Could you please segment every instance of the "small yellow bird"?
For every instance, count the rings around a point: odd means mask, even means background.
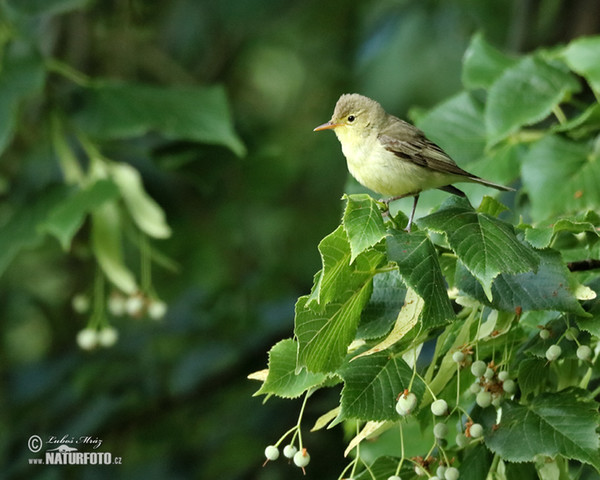
[[[438,146],[426,138],[425,134],[414,126],[386,112],[378,102],[358,94],[344,94],[337,101],[333,115],[330,121],[315,128],[314,131],[333,129],[341,145],[350,173],[364,186],[377,193],[391,197],[385,203],[404,197],[414,196],[413,206],[406,230],[410,232],[420,192],[430,189],[440,189],[450,193],[465,197],[464,193],[451,184],[458,182],[473,182],[505,191],[510,191],[514,189],[485,180],[462,169]]]

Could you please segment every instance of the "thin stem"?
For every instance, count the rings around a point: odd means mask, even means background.
[[[553,112],[557,119],[561,125],[566,123],[567,121],[566,117],[559,105],[557,105],[553,107]]]
[[[307,401],[309,397],[313,392],[313,390],[309,389],[306,393],[305,397],[302,404],[299,414],[297,423],[296,427],[298,432],[299,448],[301,451],[303,448],[303,446],[301,430],[301,423]]]
[[[79,71],[75,69],[69,65],[54,58],[47,58],[45,61],[45,65],[48,70],[57,73],[79,85],[83,87],[90,87],[92,83],[91,78]]]
[[[140,264],[141,287],[144,292],[149,292],[151,285],[151,258],[148,240],[147,235],[140,231]]]
[[[400,434],[401,454],[401,459],[397,467],[395,474],[398,475],[401,470],[403,463],[405,459],[404,440],[402,425],[400,422],[399,426]]]
[[[105,287],[105,281],[104,276],[100,267],[97,267],[94,280],[94,305],[92,317],[89,325],[93,328],[98,328],[104,323],[105,319],[104,313],[105,301],[104,295]]]

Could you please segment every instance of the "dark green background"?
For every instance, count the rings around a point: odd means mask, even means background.
[[[19,26],[18,42],[29,45],[46,58],[54,57],[91,77],[168,86],[223,84],[226,90],[236,129],[247,147],[247,156],[238,157],[225,148],[163,138],[157,133],[98,144],[102,153],[115,160],[129,162],[142,172],[146,189],[165,210],[174,236],[152,244],[179,264],[178,272],[154,268],[153,286],[170,307],[164,321],[118,319],[113,322],[121,337],[115,347],[89,353],[78,350],[74,338],[87,319],[70,310],[72,296],[93,286],[94,266],[86,252],[88,234],[85,225],[67,254],[54,239],[48,237],[18,254],[0,280],[0,375],[0,478],[263,479],[302,478],[300,470],[280,460],[262,469],[263,450],[295,423],[300,403],[251,397],[259,384],[246,379],[247,374],[266,367],[268,347],[292,333],[294,300],[309,290],[320,263],[316,244],[339,224],[342,192],[352,190],[339,146],[332,134],[313,134],[311,129],[329,119],[338,95],[356,91],[379,100],[387,110],[404,117],[410,107],[428,108],[460,89],[461,58],[472,34],[482,30],[487,40],[506,51],[522,52],[600,31],[600,4],[594,1],[544,0],[295,1],[259,0],[218,1],[180,0],[163,1],[3,0],[1,37],[10,43],[16,10]],[[4,226],[12,211],[63,182],[48,142],[44,113],[50,103],[68,118],[79,110],[78,87],[59,75],[48,75],[44,87],[14,109],[3,107],[1,122],[17,121],[14,135],[0,161],[0,226]],[[124,458],[121,467],[66,467],[28,466],[27,439],[32,435],[88,435],[102,439],[102,450]],[[313,456],[306,479],[336,478],[346,461],[342,458],[344,431],[308,433],[317,415],[337,405],[338,389],[311,398],[305,416],[304,441]]]

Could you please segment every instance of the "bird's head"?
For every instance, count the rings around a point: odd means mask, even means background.
[[[336,104],[333,115],[330,121],[315,128],[314,131],[320,131],[329,129],[333,129],[338,137],[341,141],[348,140],[348,141],[357,140],[378,131],[380,126],[385,120],[386,114],[380,104],[370,98],[357,94],[344,94],[339,99]]]

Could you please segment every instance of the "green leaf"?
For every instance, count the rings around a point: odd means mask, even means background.
[[[424,328],[427,329],[447,323],[455,318],[454,312],[447,294],[446,285],[441,270],[436,250],[426,233],[421,231],[408,233],[394,230],[387,236],[387,250],[389,260],[395,262],[402,277],[407,285],[414,290],[425,302],[421,318]]]
[[[190,140],[227,147],[240,156],[245,153],[245,147],[233,129],[231,116],[224,89],[220,86],[206,87],[172,87],[168,88],[141,84],[107,83],[96,84],[85,91],[82,100],[82,107],[75,116],[79,126],[91,136],[102,139],[119,139],[143,135],[151,131],[157,131],[169,139]]]
[[[351,250],[351,254],[350,263],[352,263],[361,252],[375,245],[384,238],[386,231],[384,225],[381,211],[376,202],[368,194],[356,194],[354,195],[343,195],[347,202],[346,208],[344,212],[342,224],[347,234]]]
[[[388,333],[394,324],[400,311],[404,304],[404,300],[406,292],[406,288],[398,271],[394,270],[387,272],[381,273],[374,276],[372,293],[368,303],[362,312],[357,334],[357,338],[366,339],[372,339],[380,337]]]
[[[540,249],[547,248],[558,232],[567,232],[575,234],[584,232],[588,232],[595,236],[600,236],[594,224],[588,221],[583,220],[579,217],[565,218],[548,220],[544,222],[536,227],[528,227],[525,231],[525,239],[534,247]]]
[[[408,288],[405,299],[405,303],[398,315],[393,328],[387,336],[374,346],[354,357],[354,359],[362,356],[371,355],[388,349],[400,341],[413,329],[421,315],[423,309],[424,303],[423,299],[416,294],[414,290]]]
[[[457,197],[450,197],[438,211],[417,221],[420,226],[445,234],[451,247],[466,267],[480,282],[488,299],[492,298],[491,287],[492,281],[501,273],[517,273],[535,270],[539,262],[539,258],[531,247],[520,242],[515,235],[514,228],[509,224],[484,213],[477,212],[472,208],[466,199]]]
[[[467,270],[464,266],[458,265],[455,277],[455,281],[459,289],[481,302],[496,309],[512,312],[518,307],[525,311],[534,310],[553,310],[572,313],[583,316],[587,315],[574,295],[574,289],[576,285],[558,252],[549,249],[538,252],[540,263],[537,272],[527,272],[519,274],[501,274],[495,280],[491,288],[492,299],[491,301],[480,285]]]
[[[300,297],[296,304],[295,315],[295,334],[299,344],[297,367],[304,367],[313,372],[333,372],[341,365],[347,353],[347,348],[355,337],[361,312],[368,300],[371,293],[370,277],[364,284],[356,289],[347,291],[344,297],[327,304],[323,308],[316,311],[307,306],[308,296]]]
[[[302,370],[296,373],[296,364],[298,349],[297,343],[291,339],[287,339],[281,341],[272,347],[269,353],[269,368],[267,378],[255,395],[264,394],[273,394],[285,398],[296,398],[310,388],[321,384],[327,377],[323,374],[317,374]]]
[[[322,269],[317,279],[308,304],[311,308],[316,309],[322,308],[331,301],[340,299],[349,291],[359,287],[372,278],[375,273],[375,269],[385,258],[384,254],[375,250],[368,250],[359,255],[351,265],[349,261],[352,257],[349,240],[341,224],[336,230],[327,236],[320,242],[318,247],[322,261]]]
[[[578,91],[580,87],[574,76],[564,70],[548,63],[538,57],[530,56],[524,58],[515,65],[506,69],[503,73],[490,87],[485,112],[485,123],[488,134],[488,144],[496,143],[523,126],[532,125],[542,120],[549,115],[552,111],[567,95]]]
[[[484,121],[483,104],[466,92],[462,92],[434,107],[418,120],[417,126],[427,133],[428,137],[440,145],[449,155],[457,160],[462,165],[466,165],[478,159],[483,155],[486,142],[486,133]]]
[[[527,398],[528,395],[540,393],[548,382],[550,373],[547,360],[539,358],[528,358],[520,362],[517,375],[518,379],[518,384],[523,398]]]
[[[41,90],[45,79],[45,72],[41,58],[34,54],[19,56],[8,51],[4,56],[2,64],[0,79],[0,155],[12,139],[17,124],[18,114],[18,108],[21,101],[37,91]]]
[[[166,222],[164,211],[145,191],[142,183],[141,176],[137,170],[128,164],[121,163],[109,164],[109,171],[113,180],[118,187],[125,204],[132,218],[138,227],[145,233],[151,237],[156,238],[166,238],[171,235],[171,231]]]
[[[493,198],[485,195],[476,211],[479,213],[483,213],[489,215],[493,217],[498,217],[502,212],[507,210],[508,208],[500,202]]]
[[[116,203],[111,201],[103,204],[92,213],[92,249],[100,267],[111,282],[118,288],[125,293],[130,295],[136,293],[138,288],[134,275],[124,264],[121,239],[121,224],[118,207]]]
[[[596,469],[600,470],[599,440],[596,430],[598,423],[598,404],[587,397],[588,392],[573,389],[554,393],[543,393],[534,397],[528,405],[520,405],[512,401],[503,402],[502,419],[497,427],[493,429],[489,428],[485,438],[486,446],[505,460],[514,462],[533,461],[536,455],[544,455],[552,457],[559,455],[593,465]],[[488,418],[486,424],[494,422]]]
[[[487,42],[481,33],[477,33],[472,37],[471,42],[464,55],[463,61],[462,81],[466,89],[489,88],[498,77],[509,67],[513,66],[518,60],[505,55]]]
[[[533,219],[537,221],[561,214],[589,209],[597,209],[600,204],[600,161],[592,155],[592,150],[589,144],[571,141],[555,135],[550,135],[535,143],[523,159],[522,176],[524,187],[531,200],[531,207],[530,212]]]
[[[600,65],[598,61],[600,57],[600,36],[582,37],[571,42],[564,50],[561,56],[569,66],[573,70],[585,78],[598,95],[600,92]]]
[[[72,238],[82,225],[86,215],[103,204],[105,202],[118,196],[119,192],[114,183],[108,180],[100,180],[83,189],[78,189],[54,208],[49,214],[47,218],[40,226],[42,231],[46,231],[56,237],[64,250],[69,250]]]
[[[489,450],[482,444],[478,444],[473,448],[467,451],[467,453],[460,465],[459,471],[461,480],[486,480],[487,477],[492,464],[493,456]]]
[[[337,420],[339,421],[351,418],[376,421],[391,420],[397,420],[399,416],[395,409],[397,396],[408,387],[413,377],[413,370],[401,358],[391,357],[386,352],[358,358],[343,366],[339,372],[345,383],[341,396],[341,410]],[[415,377],[411,389],[420,401],[426,388],[420,378]]]

